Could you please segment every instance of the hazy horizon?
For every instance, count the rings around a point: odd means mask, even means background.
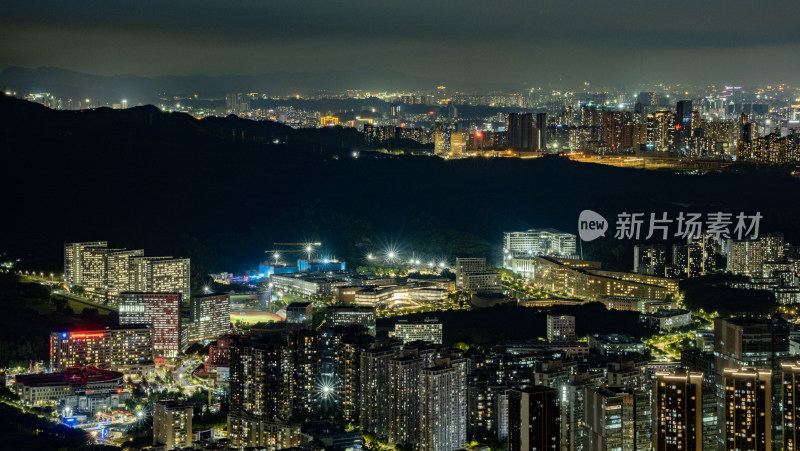
[[[45,8],[38,4],[20,3],[8,4],[0,21],[0,70],[10,67],[56,67],[96,75],[132,74],[144,77],[202,75],[258,75],[276,73],[345,73],[364,70],[391,72],[451,84],[489,89],[497,85],[529,86],[568,85],[624,86],[641,83],[723,84],[800,83],[800,60],[787,58],[800,52],[800,31],[792,21],[800,12],[800,3],[777,2],[755,5],[742,1],[676,2],[646,5],[617,1],[598,4],[578,1],[558,2],[463,2],[456,5],[419,2],[358,4],[351,2],[264,3],[247,1],[230,4],[205,0],[197,2],[71,4],[52,2]]]

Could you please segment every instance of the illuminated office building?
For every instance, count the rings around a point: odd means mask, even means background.
[[[107,254],[107,277],[106,290],[113,295],[117,295],[124,291],[134,291],[133,282],[132,261],[134,257],[143,257],[144,251],[140,249],[138,250],[116,250],[112,251]]]
[[[727,371],[738,371],[747,368],[754,368],[761,372],[769,372],[774,376],[769,390],[773,397],[769,402],[773,409],[770,415],[773,421],[772,428],[779,433],[782,428],[780,417],[780,362],[789,356],[789,328],[785,321],[778,319],[762,319],[746,317],[716,318],[714,322],[714,354],[715,382],[717,386],[717,395],[721,400],[725,395],[725,375]],[[721,439],[724,434],[724,413],[721,409],[718,413],[719,419],[719,435]]]
[[[64,249],[64,282],[70,286],[76,285],[83,286],[85,282],[83,277],[84,259],[85,252],[90,248],[107,248],[107,241],[98,241],[96,242],[66,243]]]
[[[420,376],[419,394],[420,402],[420,449],[435,451],[448,451],[465,448],[466,442],[467,417],[466,382],[467,363],[465,359],[454,359],[447,358],[435,360],[434,366],[422,370]]]
[[[796,451],[800,450],[800,361],[786,362],[781,365],[782,393],[783,443],[783,447],[784,451]]]
[[[419,395],[420,385],[420,376],[425,364],[424,359],[415,354],[395,358],[389,361],[388,372],[388,393],[387,401],[389,408],[388,440],[391,445],[406,444],[418,446],[420,442],[420,399]]]
[[[248,337],[232,342],[230,348],[230,390],[229,401],[231,414],[241,413],[264,419],[280,418],[288,420],[292,412],[292,371],[293,363],[290,350],[285,341],[275,334],[261,337]],[[237,447],[243,446],[231,437],[233,444]]]
[[[319,379],[322,355],[320,350],[318,334],[314,331],[305,329],[289,331],[287,338],[287,342],[292,364],[292,392],[294,413],[305,414],[313,412],[319,405],[322,397],[325,393],[320,391],[325,389],[324,382]]]
[[[605,111],[603,115],[603,129],[604,141],[614,150],[626,149],[632,147],[632,142],[633,122],[631,113],[622,111]]]
[[[270,419],[260,418],[240,412],[228,414],[227,429],[229,439],[234,448],[278,450],[295,448],[301,445],[301,437],[300,424],[284,421],[276,418]]]
[[[54,405],[82,411],[91,414],[111,408],[118,408],[124,406],[125,401],[130,398],[130,392],[124,389],[124,376],[121,372],[99,369],[91,366],[86,368],[70,367],[58,372],[16,375],[14,388],[22,403],[27,406]]]
[[[81,285],[88,291],[102,293],[106,291],[107,285],[107,256],[109,252],[118,251],[117,249],[109,249],[105,247],[93,246],[83,249],[81,264]]]
[[[361,381],[360,369],[361,355],[371,346],[373,339],[371,335],[363,334],[346,334],[341,337],[335,345],[333,364],[334,364],[334,388],[337,401],[341,409],[342,419],[346,422],[358,421],[360,412],[360,389]]]
[[[455,271],[456,275],[456,288],[462,288],[464,276],[465,274],[474,273],[481,273],[486,271],[486,258],[457,258]]]
[[[437,122],[433,128],[433,133],[434,149],[435,155],[440,156],[445,156],[450,153],[449,142],[449,136],[447,132],[443,127],[441,123]]]
[[[327,126],[334,126],[339,125],[339,118],[335,116],[333,116],[327,115],[329,116],[324,116],[320,118],[320,126],[326,127]]]
[[[450,137],[450,156],[461,156],[466,153],[466,149],[468,138],[468,132],[451,132]]]
[[[389,437],[389,406],[387,402],[389,387],[389,362],[396,357],[399,348],[396,344],[372,348],[361,353],[360,359],[360,423],[363,431],[379,437]]]
[[[79,367],[94,366],[100,368],[111,369],[127,372],[140,371],[153,365],[153,353],[152,330],[149,326],[122,326],[100,330],[61,332],[52,332],[50,339],[50,363],[52,371],[59,371],[69,367]]]
[[[152,326],[153,340],[153,349],[155,357],[165,357],[172,358],[177,357],[180,350],[180,307],[181,295],[177,293],[158,293],[122,292],[119,299],[119,317],[121,325],[135,325],[146,324]]]
[[[586,386],[584,397],[584,423],[586,430],[584,438],[584,450],[591,451],[604,451],[608,450],[633,451],[649,449],[651,441],[651,406],[649,393],[628,391],[621,388],[609,387],[591,388]]]
[[[575,317],[571,315],[554,315],[548,314],[546,322],[547,328],[547,340],[551,342],[575,342]]]
[[[723,429],[723,445],[725,450],[738,451],[769,451],[773,450],[772,421],[772,371],[752,368],[737,369],[729,368],[724,370],[723,376],[724,396],[722,400],[724,415],[720,418]]]
[[[158,257],[132,257],[132,282],[131,291],[146,292],[168,292],[181,293],[181,300],[188,300],[190,296],[190,259],[186,258]]]
[[[670,111],[658,111],[647,115],[647,135],[648,133],[647,146],[648,150],[663,152],[670,151],[674,147],[675,141],[675,115]]]
[[[163,445],[165,450],[170,450],[178,448],[188,448],[192,446],[193,437],[192,430],[192,421],[193,409],[192,404],[175,400],[156,401],[153,406],[153,445]]]
[[[512,257],[523,256],[548,255],[566,257],[576,257],[576,235],[549,228],[547,229],[531,229],[526,231],[510,232],[504,232],[503,236],[504,254],[506,262]]]
[[[726,250],[728,261],[728,270],[735,274],[754,276],[761,276],[764,262],[772,262],[781,260],[784,256],[784,238],[782,234],[770,234],[751,240],[735,240],[729,239],[726,243]]]
[[[209,294],[207,295],[199,295],[192,298],[191,303],[191,322],[194,326],[196,335],[192,338],[196,340],[204,340],[217,338],[230,332],[230,294]]]
[[[660,451],[694,450],[699,451],[703,449],[703,373],[691,373],[684,370],[678,370],[674,372],[659,372],[655,374],[652,391],[653,435],[653,450]]]
[[[326,308],[325,317],[325,322],[326,326],[331,327],[355,325],[362,326],[370,335],[375,336],[376,332],[376,312],[374,307],[364,306],[330,306]]]
[[[151,291],[156,292],[176,292],[181,294],[181,300],[188,300],[190,297],[190,259],[186,258],[169,258],[153,262],[152,283]]]
[[[666,249],[664,245],[634,245],[634,267],[633,272],[637,273],[646,274],[663,277],[666,273],[667,260]]]
[[[417,341],[423,341],[438,344],[442,344],[443,325],[438,319],[427,318],[421,321],[398,320],[395,326],[394,336],[406,343]]]

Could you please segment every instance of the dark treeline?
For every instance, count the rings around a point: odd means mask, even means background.
[[[90,329],[100,328],[118,324],[117,314],[99,315],[97,309],[72,307],[62,298],[50,295],[49,289],[36,283],[21,283],[11,274],[2,273],[0,277],[0,341],[0,367],[19,366],[28,367],[29,363],[44,360],[46,363],[49,357],[49,336],[52,331]]]
[[[502,231],[548,226],[575,233],[578,213],[587,207],[604,215],[613,225],[606,238],[582,245],[584,257],[602,259],[606,268],[631,269],[632,242],[613,240],[614,215],[623,212],[736,211],[762,211],[762,231],[784,231],[790,241],[797,239],[800,208],[789,200],[800,198],[800,181],[785,174],[756,171],[743,174],[713,174],[691,177],[665,172],[645,171],[571,162],[557,157],[533,160],[501,159],[443,160],[431,157],[394,156],[362,151],[356,160],[351,153],[364,142],[360,132],[339,128],[294,130],[280,124],[248,121],[231,117],[199,120],[184,114],[163,113],[152,107],[80,112],[53,111],[21,100],[0,97],[0,172],[3,219],[0,223],[0,252],[10,252],[23,258],[22,264],[59,270],[64,242],[107,239],[111,247],[144,248],[148,255],[174,255],[190,257],[210,270],[239,270],[257,265],[273,242],[323,241],[323,252],[345,259],[354,267],[364,263],[364,256],[392,243],[402,250],[446,256],[487,256],[496,263],[500,257]]]
[[[54,423],[49,420],[30,413],[26,413],[10,405],[0,403],[0,421],[3,425],[3,449],[31,450],[69,449],[73,450],[86,449],[99,449],[91,444],[91,438],[87,432],[61,424]],[[114,449],[101,447],[100,449]]]

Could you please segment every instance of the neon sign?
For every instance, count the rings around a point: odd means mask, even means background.
[[[105,336],[105,332],[100,332],[98,333],[71,333],[69,336],[70,339],[82,339],[97,338],[101,338]]]

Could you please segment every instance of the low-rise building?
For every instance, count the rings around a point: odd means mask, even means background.
[[[688,310],[678,309],[673,310],[660,310],[654,313],[644,314],[640,316],[640,321],[644,322],[649,327],[657,331],[668,331],[677,328],[683,327],[692,324],[692,318],[691,314]]]
[[[70,367],[61,372],[21,375],[15,377],[15,390],[22,403],[29,406],[44,405],[59,405],[88,413],[93,413],[106,407],[112,408],[119,407],[130,397],[130,392],[124,390],[123,379],[123,372],[103,370],[93,367],[82,368]]]
[[[462,274],[462,281],[461,290],[471,293],[489,293],[502,291],[502,282],[500,274],[495,272],[474,272],[470,273]]]
[[[326,309],[325,316],[325,320],[326,326],[331,327],[356,325],[361,326],[372,336],[376,336],[376,313],[375,308],[367,306],[331,306]]]
[[[432,318],[427,318],[423,321],[417,322],[410,322],[407,320],[399,320],[395,325],[394,337],[402,339],[404,343],[408,343],[416,341],[423,341],[437,344],[441,344],[443,331],[442,324],[438,319]]]
[[[313,305],[309,302],[292,302],[286,309],[286,320],[287,328],[294,329],[311,329],[313,318]]]
[[[634,353],[643,354],[646,348],[643,342],[629,335],[623,334],[596,334],[588,336],[588,344],[590,349],[595,351],[604,356],[625,355]]]
[[[631,311],[636,311],[643,314],[652,313],[659,310],[672,309],[678,309],[677,303],[672,301],[666,300],[619,296],[604,296],[597,300],[602,303],[610,310]]]

